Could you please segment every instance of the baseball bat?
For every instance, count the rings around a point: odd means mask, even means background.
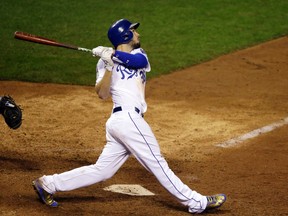
[[[39,36],[30,34],[28,33],[17,31],[14,34],[14,38],[17,39],[31,42],[41,44],[52,46],[62,47],[65,48],[81,51],[88,52],[92,52],[92,50],[90,49],[85,48],[63,43],[53,40]]]

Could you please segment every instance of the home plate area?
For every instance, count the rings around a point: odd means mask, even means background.
[[[125,194],[133,196],[151,196],[156,195],[150,191],[139,185],[123,184],[115,184],[104,188],[105,191],[110,191],[112,192]]]

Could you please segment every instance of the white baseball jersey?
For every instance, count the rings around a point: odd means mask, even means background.
[[[144,55],[147,59],[148,63],[146,67],[139,69],[128,69],[122,65],[116,62],[113,68],[112,76],[111,81],[111,87],[110,89],[114,106],[115,107],[133,108],[136,107],[142,112],[140,113],[145,113],[147,109],[147,105],[145,99],[146,72],[150,72],[151,68],[146,54],[143,49],[139,48],[140,49],[135,49],[130,53],[133,54],[140,53]],[[103,77],[105,73],[104,62],[100,59],[98,62],[96,70],[96,83],[100,82]]]

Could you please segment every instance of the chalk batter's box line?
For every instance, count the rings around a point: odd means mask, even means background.
[[[235,138],[234,138],[222,143],[216,144],[217,147],[227,148],[235,146],[240,144],[245,141],[249,139],[254,138],[264,133],[270,132],[278,128],[288,124],[288,117],[285,118],[279,121],[263,127],[252,131],[250,132]]]

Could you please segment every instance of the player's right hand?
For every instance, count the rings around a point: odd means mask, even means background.
[[[114,52],[113,48],[109,47],[108,47],[99,46],[93,49],[92,48],[92,52],[93,56],[97,56],[101,58],[103,61],[107,70],[112,71],[112,69],[114,65],[114,63],[112,59],[112,55]]]
[[[106,58],[108,57],[111,58],[113,53],[114,53],[114,52],[113,48],[109,47],[98,46],[98,47],[92,49],[92,54],[95,58],[96,56]]]
[[[103,46],[99,46],[97,47],[92,49],[92,55],[95,57],[101,57],[101,53],[103,52],[104,48]]]

